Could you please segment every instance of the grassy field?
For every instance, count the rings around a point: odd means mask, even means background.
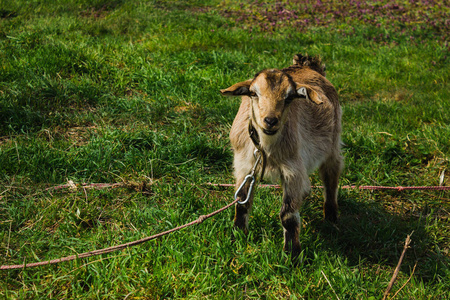
[[[277,1],[181,0],[175,1],[79,0],[53,1],[0,0],[0,265],[48,260],[132,241],[189,222],[232,201],[233,189],[210,187],[205,183],[232,183],[232,154],[227,137],[240,100],[220,97],[219,89],[250,77],[262,69],[289,66],[295,53],[319,54],[327,66],[327,76],[338,91],[343,109],[343,152],[346,164],[340,185],[431,186],[450,185],[450,6],[448,1],[348,1]],[[278,217],[282,193],[275,189],[258,189],[248,236],[232,230],[233,210],[229,210],[197,226],[121,252],[46,267],[0,271],[0,296],[7,299],[196,299],[381,299],[397,264],[407,234],[412,240],[390,297],[404,285],[394,299],[450,299],[450,192],[441,191],[380,191],[340,190],[340,221],[336,228],[322,221],[322,191],[314,188],[303,210],[302,263],[294,267],[282,249],[282,228]],[[125,185],[117,188],[82,188],[83,183],[118,183]],[[73,181],[72,188],[52,188]],[[311,175],[312,184],[320,184],[317,174]]]

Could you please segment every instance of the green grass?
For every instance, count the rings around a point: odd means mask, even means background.
[[[401,3],[405,10],[394,8],[383,11],[378,1],[363,18],[330,19],[303,9],[301,4],[268,1],[264,5],[248,1],[135,1],[0,1],[0,264],[15,264],[57,258],[132,241],[187,223],[232,201],[233,190],[207,186],[205,182],[232,183],[232,154],[227,137],[240,100],[220,97],[219,89],[250,77],[261,69],[288,67],[295,53],[320,54],[327,66],[327,76],[337,88],[343,109],[343,149],[346,165],[340,185],[438,185],[444,171],[444,184],[449,185],[450,155],[450,65],[447,24],[450,8],[445,1]],[[322,221],[322,191],[314,189],[302,210],[303,230],[300,237],[304,251],[301,264],[294,267],[282,249],[282,228],[277,216],[282,202],[280,190],[258,189],[248,236],[232,231],[232,209],[191,228],[121,252],[46,267],[0,272],[0,296],[9,299],[87,298],[170,299],[188,298],[239,299],[344,299],[381,299],[398,261],[407,234],[414,233],[391,296],[409,279],[395,299],[449,299],[450,290],[450,193],[441,191],[340,191],[340,221],[337,228]],[[317,17],[308,27],[274,14],[283,4],[286,11],[303,11],[302,18]],[[82,189],[81,183],[108,183],[125,182],[127,187],[103,189]],[[359,13],[355,6],[327,2],[336,9]],[[70,181],[76,182],[78,189],[47,189]],[[312,184],[320,184],[317,174],[311,175]]]

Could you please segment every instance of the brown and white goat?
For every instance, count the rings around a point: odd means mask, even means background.
[[[249,125],[256,130],[259,141],[259,146],[266,156],[266,176],[274,180],[281,180],[283,192],[283,201],[280,213],[281,222],[284,229],[284,250],[290,253],[294,259],[300,254],[301,249],[299,235],[301,223],[299,209],[310,190],[310,182],[308,175],[318,167],[325,191],[324,218],[333,222],[337,221],[338,208],[337,197],[339,177],[343,166],[343,160],[340,153],[341,111],[337,93],[333,86],[325,77],[324,67],[318,57],[303,56],[299,54],[294,56],[293,66],[283,69],[267,69],[260,72],[252,79],[237,83],[226,89],[221,90],[222,95],[235,96],[242,96],[242,102],[231,129],[230,138],[234,153],[234,164],[236,183],[236,189],[241,185],[255,163],[254,152],[255,146],[248,134]],[[245,184],[243,189],[236,195],[243,200],[249,196],[249,201],[244,204],[236,204],[234,225],[247,233],[249,215],[253,200],[253,195],[248,195],[249,184]]]

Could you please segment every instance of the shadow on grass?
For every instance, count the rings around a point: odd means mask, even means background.
[[[439,213],[441,204],[416,197],[412,194],[408,194],[409,199],[415,199],[416,203],[414,210],[403,207],[408,205],[407,201],[398,192],[376,193],[368,199],[367,195],[362,195],[360,191],[341,191],[339,200],[340,206],[340,218],[337,226],[323,220],[322,213],[322,196],[320,192],[306,201],[301,211],[304,227],[300,236],[301,242],[304,250],[305,266],[312,263],[319,252],[327,252],[343,257],[350,267],[393,269],[397,266],[407,235],[411,235],[411,243],[403,260],[400,270],[406,274],[410,274],[417,263],[414,275],[425,282],[431,282],[442,281],[449,274],[450,258],[443,249],[448,248],[446,222],[446,217],[440,218]],[[254,243],[261,243],[265,231],[272,232],[271,237],[282,251],[283,231],[278,215],[278,207],[258,207],[252,212],[251,228]],[[256,203],[264,203],[264,196],[260,199],[256,199]],[[396,198],[396,202],[389,203],[388,199]],[[390,210],[390,205],[395,205],[394,210]],[[278,190],[276,197],[281,197]]]
[[[311,234],[307,239],[317,240],[317,233],[323,242],[322,247],[339,255],[346,257],[350,265],[357,265],[366,261],[376,265],[387,265],[395,268],[402,252],[407,235],[412,233],[410,248],[406,251],[400,270],[409,275],[417,261],[417,266],[415,274],[425,281],[433,281],[439,277],[444,278],[450,264],[450,258],[440,251],[439,243],[436,238],[442,228],[433,228],[437,217],[430,214],[427,208],[420,210],[413,215],[406,214],[402,215],[387,211],[380,202],[363,202],[350,195],[344,195],[345,199],[340,199],[340,219],[337,227],[318,218],[314,218],[309,225],[315,234]],[[304,214],[309,210],[316,209],[315,205],[308,205]]]

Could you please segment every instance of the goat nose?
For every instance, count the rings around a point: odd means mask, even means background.
[[[271,118],[268,117],[264,118],[265,123],[270,127],[271,127],[275,126],[278,122],[278,118],[275,117]]]

